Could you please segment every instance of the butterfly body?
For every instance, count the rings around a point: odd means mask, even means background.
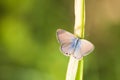
[[[81,39],[70,33],[62,29],[58,29],[57,32],[57,36],[58,40],[61,45],[61,51],[62,51],[64,55],[68,56],[72,55],[74,58],[79,59],[80,59],[84,56],[88,54],[93,51],[94,47],[92,43],[84,39]]]

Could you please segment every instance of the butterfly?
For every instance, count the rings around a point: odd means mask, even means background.
[[[67,31],[62,29],[57,29],[57,36],[58,42],[59,42],[61,46],[61,50],[64,55],[69,56],[71,55],[75,58],[79,60],[83,58],[82,57],[87,55],[93,51],[94,49],[94,45],[90,42],[87,40],[78,38],[78,37]]]

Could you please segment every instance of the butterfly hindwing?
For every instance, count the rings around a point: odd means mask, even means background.
[[[58,29],[57,32],[57,36],[58,40],[61,45],[61,50],[64,54],[68,56],[72,54],[74,52],[75,48],[75,46],[77,39],[74,35],[64,30],[60,29]]]

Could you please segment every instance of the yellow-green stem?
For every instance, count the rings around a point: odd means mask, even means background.
[[[85,29],[85,0],[78,0],[81,1],[81,4],[78,4],[78,6],[76,6],[77,7],[81,5],[81,10],[79,12],[76,12],[76,18],[77,18],[77,15],[79,15],[80,14],[80,17],[79,17],[80,19],[78,19],[78,20],[80,20],[78,24],[76,23],[76,25],[74,26],[75,27],[75,35],[77,35],[78,37],[80,37],[80,38],[84,38],[84,29]],[[84,66],[84,60],[83,60],[83,57],[82,60],[78,62],[78,69],[77,70],[76,80],[83,80],[83,66]],[[76,3],[77,3],[77,2]],[[76,19],[77,20],[77,19]]]
[[[84,32],[85,18],[85,0],[75,0],[75,18],[74,33],[75,35],[81,38],[84,38]],[[83,80],[83,62],[84,62],[82,57],[82,61],[81,59],[80,61],[76,59],[75,60],[73,56],[70,56],[70,59],[68,65],[66,77],[66,80],[76,80],[74,79],[79,80]]]

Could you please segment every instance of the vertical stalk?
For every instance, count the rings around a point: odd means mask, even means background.
[[[85,0],[75,0],[75,5],[74,3],[75,7],[74,6],[75,10],[75,18],[74,33],[75,35],[81,38],[84,38],[84,32],[85,18]],[[80,61],[76,59],[72,56],[70,56],[70,59],[68,65],[66,76],[66,80],[75,80],[75,79],[79,80],[83,80],[83,61],[84,63],[83,59]]]
[[[74,30],[74,34],[81,38],[84,38],[84,32],[85,18],[85,0],[75,0],[75,21]]]
[[[75,0],[75,21],[74,30],[74,34],[81,38],[84,38],[84,34],[85,22],[85,0]],[[76,78],[78,80],[83,80],[83,70],[84,60],[83,59],[77,63],[79,64],[78,67]]]

